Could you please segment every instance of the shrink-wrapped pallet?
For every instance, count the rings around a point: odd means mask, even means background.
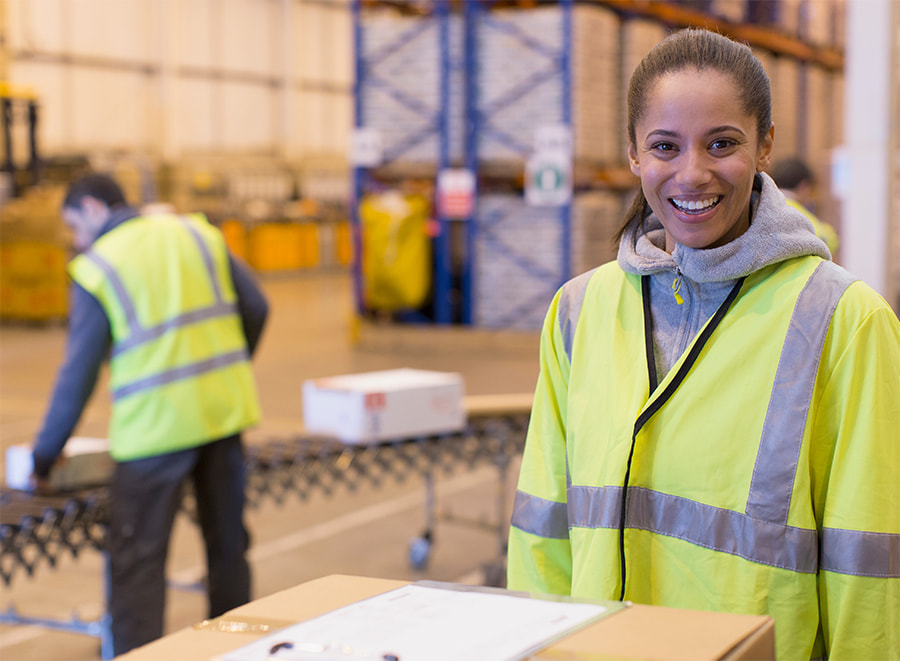
[[[833,136],[830,135],[830,116],[834,111],[834,106],[827,74],[822,68],[814,65],[807,65],[806,70],[806,88],[807,98],[805,106],[806,114],[805,118],[807,139],[806,150],[806,158],[815,168],[819,174],[823,174],[822,168],[827,163]]]
[[[480,327],[531,330],[539,329],[553,295],[565,278],[563,270],[563,222],[559,208],[528,206],[521,195],[505,194],[484,194],[478,200],[473,270],[474,286],[473,316],[475,325]]]
[[[808,2],[803,5],[803,16],[806,22],[805,31],[805,39],[816,45],[829,46],[833,45],[834,41],[835,13],[838,8],[835,0],[817,0],[813,2]]]
[[[478,27],[479,61],[478,84],[478,110],[487,126],[480,131],[478,151],[480,161],[521,162],[533,149],[535,132],[539,127],[564,123],[563,105],[570,104],[575,161],[607,164],[618,159],[616,106],[617,100],[616,71],[619,21],[614,13],[604,8],[578,5],[572,9],[572,37],[570,62],[571,86],[569,99],[564,98],[563,76],[556,61],[564,49],[563,32],[564,10],[558,6],[546,6],[531,10],[501,10],[483,14]]]
[[[775,76],[772,80],[772,94],[773,120],[775,127],[776,142],[775,153],[776,157],[797,156],[800,145],[799,138],[799,116],[798,99],[800,86],[799,75],[799,65],[797,61],[786,57],[777,57],[775,64]]]
[[[379,132],[384,157],[397,163],[434,167],[440,156],[440,133],[438,119],[442,108],[441,89],[442,71],[446,71],[449,96],[447,104],[448,119],[449,159],[455,163],[461,163],[463,158],[465,109],[464,72],[462,67],[463,41],[462,16],[455,14],[448,17],[449,45],[449,62],[443,62],[440,38],[440,21],[432,16],[405,16],[387,12],[364,12],[360,57],[367,65],[360,89],[361,126]]]
[[[639,63],[654,46],[664,39],[667,34],[666,28],[657,22],[643,19],[631,19],[622,24],[621,51],[620,92],[618,125],[623,128],[619,128],[621,153],[624,153],[627,138],[624,129],[627,123],[627,92],[631,77]]]
[[[592,192],[575,196],[571,209],[571,221],[562,221],[559,207],[528,206],[521,195],[505,194],[490,194],[479,197],[474,263],[474,323],[478,327],[536,330],[540,328],[552,297],[560,285],[568,278],[615,259],[616,251],[610,240],[621,222],[628,199],[617,193],[605,192]],[[566,222],[571,222],[569,272],[564,272],[563,228]]]
[[[617,246],[613,241],[613,237],[621,225],[630,197],[616,192],[598,191],[579,195],[573,208],[571,230],[571,253],[572,275],[579,274],[616,259]]]
[[[745,22],[747,18],[748,0],[711,0],[709,7],[709,11],[712,15],[726,20],[736,24]]]

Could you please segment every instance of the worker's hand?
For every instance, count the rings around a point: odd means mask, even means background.
[[[29,490],[38,495],[48,495],[53,493],[54,489],[49,478],[50,477],[42,477],[32,473],[29,479]]]

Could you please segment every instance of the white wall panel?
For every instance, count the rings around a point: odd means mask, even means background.
[[[157,49],[153,41],[153,0],[77,0],[77,2],[70,1],[65,9],[69,23],[65,26],[72,53],[113,59],[146,62],[156,59]]]
[[[64,5],[69,4],[66,0],[5,0],[6,10],[8,47],[13,50],[58,51],[63,43],[63,35]]]
[[[147,150],[150,155],[173,159],[195,151],[262,151],[302,158],[307,153],[345,154],[351,124],[353,65],[352,16],[347,3],[326,4],[302,0],[5,0],[9,54],[9,77],[13,82],[37,88],[43,114],[39,140],[45,154],[95,149]]]
[[[226,150],[251,150],[272,149],[275,139],[274,130],[276,117],[274,109],[274,94],[272,89],[257,85],[223,82],[222,87],[222,96],[223,130],[222,143],[219,147]]]
[[[279,6],[270,0],[230,0],[220,3],[218,11],[221,16],[221,33],[220,38],[221,60],[217,65],[233,71],[250,72],[268,75],[274,72],[273,63],[277,61],[273,56],[274,49],[279,45],[273,11]]]
[[[73,96],[65,112],[71,112],[74,123],[71,148],[88,149],[104,148],[145,151],[150,147],[152,131],[151,119],[153,111],[147,77],[138,73],[80,68],[71,71]]]
[[[221,133],[221,128],[216,126],[221,124],[221,120],[215,109],[213,83],[207,80],[183,79],[179,81],[179,106],[174,122],[177,120],[182,149],[186,152],[205,152],[214,150],[216,146],[217,133]]]
[[[216,17],[216,8],[219,4],[217,0],[180,0],[176,10],[179,14],[179,32],[177,43],[179,63],[187,66],[208,68],[213,65],[212,54],[212,31],[218,28],[218,21]]]
[[[295,22],[294,34],[297,36],[292,49],[295,60],[293,66],[295,76],[302,80],[321,80],[325,78],[324,74],[327,50],[329,46],[330,35],[325,33],[325,26],[328,14],[336,10],[316,5],[302,4],[293,11]]]
[[[353,39],[352,16],[349,11],[338,11],[333,9],[326,12],[323,22],[323,33],[325,41],[325,47],[322,64],[322,73],[327,80],[349,87],[352,85],[354,74]]]
[[[65,82],[59,67],[34,62],[12,63],[9,73],[11,79],[31,87],[37,94],[39,101],[39,142],[38,147],[41,153],[59,151],[67,145],[72,126],[71,115],[65,101]],[[14,146],[16,151],[14,157],[18,163],[27,158],[27,145],[16,142]]]

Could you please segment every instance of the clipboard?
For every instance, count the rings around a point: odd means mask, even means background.
[[[527,658],[561,638],[627,606],[621,602],[597,602],[558,596],[535,595],[496,588],[470,586],[434,581],[418,581],[292,625],[221,656],[217,661],[454,661],[477,658],[481,661],[518,661]]]

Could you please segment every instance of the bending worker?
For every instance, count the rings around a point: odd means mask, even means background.
[[[114,652],[116,656],[162,636],[166,586],[165,569],[169,539],[185,479],[192,480],[207,556],[209,616],[214,617],[250,600],[250,568],[245,555],[250,541],[243,522],[244,492],[244,462],[241,432],[259,421],[260,411],[250,360],[262,332],[268,312],[268,303],[247,269],[229,255],[221,233],[200,216],[163,215],[143,217],[127,204],[118,183],[104,174],[89,174],[72,183],[63,203],[62,216],[73,232],[79,255],[68,265],[73,282],[66,358],[60,370],[46,417],[34,445],[34,483],[39,490],[48,488],[47,478],[92,394],[102,362],[109,354],[112,409],[108,435],[111,454],[116,463],[112,485],[108,546],[110,565],[109,611]]]
[[[650,51],[634,71],[627,94],[628,161],[641,186],[620,227],[617,259],[564,283],[549,307],[541,337],[539,373],[509,533],[508,588],[697,610],[769,615],[774,619],[777,660],[900,659],[900,320],[880,295],[829,259],[828,249],[765,173],[774,145],[769,78],[749,48],[711,31],[691,29],[673,33]]]
[[[800,211],[813,225],[816,235],[826,243],[832,256],[836,255],[839,245],[839,238],[837,232],[828,224],[819,219],[810,209],[813,205],[816,186],[816,179],[814,173],[804,161],[795,157],[775,161],[771,169],[770,174],[775,183],[785,196],[788,205]]]

